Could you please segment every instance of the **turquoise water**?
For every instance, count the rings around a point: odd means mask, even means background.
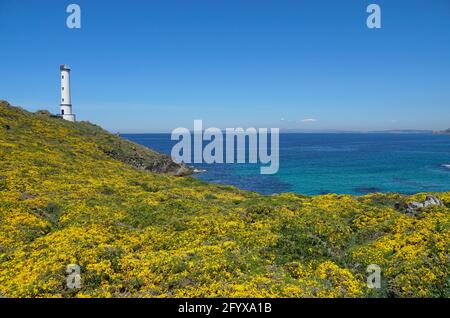
[[[450,191],[450,135],[416,134],[346,134],[280,134],[280,170],[275,176],[260,175],[260,164],[235,164],[193,165],[197,168],[207,170],[202,173],[196,174],[196,178],[215,183],[232,185],[245,189],[267,194],[285,192],[289,191],[304,194],[313,195],[327,193],[343,193],[359,195],[374,192],[398,192],[407,194],[421,192]],[[170,140],[170,134],[134,134],[123,136],[131,140],[161,152],[169,154],[175,142]]]

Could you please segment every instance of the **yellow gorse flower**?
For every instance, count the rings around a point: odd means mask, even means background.
[[[114,137],[86,123],[73,124],[49,117],[35,115],[0,104],[0,294],[9,297],[368,297],[449,297],[450,192],[437,194],[447,206],[430,208],[417,217],[408,216],[394,209],[393,202],[424,199],[424,193],[410,198],[392,194],[357,197],[346,195],[328,195],[309,197],[292,194],[264,196],[226,186],[210,185],[192,178],[179,178],[139,171],[111,158],[101,149],[99,140],[114,143]],[[382,290],[373,290],[366,287],[366,267],[371,264],[378,264],[382,271]],[[66,269],[69,264],[80,265],[81,289],[70,289],[66,287],[67,274]]]

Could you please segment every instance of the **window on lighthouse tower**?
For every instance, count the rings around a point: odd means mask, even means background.
[[[61,110],[61,114],[64,115],[64,110]]]

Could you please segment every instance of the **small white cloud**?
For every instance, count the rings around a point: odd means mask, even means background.
[[[302,122],[306,123],[315,122],[318,120],[311,118],[306,118],[308,119],[303,119]]]

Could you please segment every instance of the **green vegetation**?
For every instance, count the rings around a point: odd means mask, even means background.
[[[1,102],[0,107],[0,294],[11,297],[264,297],[450,297],[449,275],[450,227],[450,193],[435,194],[444,202],[445,206],[430,206],[413,217],[393,208],[426,198],[426,193],[408,197],[395,194],[373,194],[361,197],[331,194],[313,197],[291,194],[264,196],[227,186],[210,185],[190,177],[175,177],[144,170],[165,171],[153,168],[152,162],[165,162],[156,167],[169,167],[173,164],[165,157],[123,140],[87,123],[70,123],[43,112],[33,114]],[[382,268],[382,289],[366,288],[366,267],[375,263]],[[69,289],[66,285],[66,267],[70,264],[81,265],[82,289]]]

